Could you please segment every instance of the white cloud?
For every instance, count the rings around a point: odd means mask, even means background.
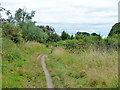
[[[97,26],[92,24],[108,23],[107,24],[108,29],[111,25],[117,22],[117,13],[118,1],[120,0],[1,0],[2,5],[8,9],[10,9],[13,14],[18,8],[22,8],[26,7],[27,9],[27,11],[35,10],[36,12],[36,14],[34,18],[32,19],[38,22],[45,23],[49,23],[47,24],[54,23],[63,23],[67,25],[69,24],[67,23],[74,24],[80,24],[84,26],[83,30],[87,29],[88,32],[89,30],[90,29],[85,27],[88,27],[85,25],[89,23],[89,27],[91,27],[91,30],[96,28],[96,30],[100,30],[100,29],[104,30],[107,28],[103,28],[106,26]],[[61,27],[60,25],[59,28]],[[70,27],[69,25],[68,27]],[[77,28],[77,25],[76,26]],[[66,27],[65,28],[66,30]]]
[[[84,30],[76,30],[76,32],[88,32],[90,31]]]

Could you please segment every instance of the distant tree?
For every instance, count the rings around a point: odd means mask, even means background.
[[[48,39],[48,42],[56,42],[61,40],[61,38],[57,33],[54,33],[50,34],[50,35]]]
[[[72,34],[70,38],[71,38],[72,41],[74,38],[74,36]]]
[[[75,34],[75,37],[78,41],[78,39],[82,39],[86,36],[90,36],[90,34],[86,32],[78,32]]]
[[[82,35],[86,36],[90,36],[90,34],[86,32],[82,32]]]
[[[70,35],[64,31],[61,33],[61,36],[62,40],[70,39]]]
[[[79,35],[83,34],[80,32],[75,33],[78,35]]]
[[[47,25],[46,28],[49,32],[49,34],[50,34],[56,31],[55,30],[55,29]]]
[[[91,36],[101,36],[99,34],[93,33],[92,32]]]
[[[49,35],[55,32],[55,29],[50,26],[46,25],[48,26],[44,26],[40,25],[42,26],[37,26]]]
[[[47,43],[48,42],[56,42],[60,40],[61,40],[60,36],[55,33],[55,29],[50,26],[46,25],[48,26],[44,26],[40,25],[42,26],[36,26],[39,27],[42,31],[43,29],[43,32],[47,33],[48,37]]]
[[[76,35],[81,35],[86,36],[90,36],[90,34],[86,32],[77,32]]]

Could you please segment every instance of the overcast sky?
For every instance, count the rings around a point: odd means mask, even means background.
[[[70,34],[74,34],[78,31],[85,31],[90,33],[94,32],[99,33],[103,36],[106,36],[109,32],[111,28],[114,24],[118,22],[118,1],[120,0],[0,0],[0,2],[5,8],[9,10],[13,13],[19,8],[26,8],[28,12],[34,10],[36,11],[35,17],[32,19],[35,21],[37,21],[37,24],[42,25],[49,25],[55,28],[56,32],[59,34],[64,30]]]

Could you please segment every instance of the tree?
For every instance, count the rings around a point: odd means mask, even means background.
[[[81,35],[86,36],[90,36],[90,34],[86,32],[77,32],[76,35]]]
[[[48,37],[47,43],[48,42],[56,42],[60,40],[61,40],[60,36],[55,33],[55,29],[50,26],[46,25],[48,26],[36,26],[39,27],[43,32],[47,33]]]
[[[95,33],[92,33],[91,36],[101,36]]]
[[[86,36],[90,36],[90,34],[86,32],[82,32],[83,35]]]
[[[50,26],[46,25],[48,26],[38,26],[38,27],[48,34],[50,37],[50,33],[51,34],[55,32],[55,29]]]
[[[20,25],[24,23],[25,22],[26,23],[32,21],[33,16],[34,18],[35,12],[36,11],[31,11],[31,13],[26,12],[25,9],[23,9],[19,8],[16,12],[15,14],[15,18],[13,18],[17,21],[15,22]]]
[[[0,12],[0,22],[6,22],[10,23],[13,22],[13,17],[10,11],[11,10],[8,10],[1,6],[0,9],[1,13],[3,10],[8,17],[8,19],[3,18],[1,14]],[[1,4],[0,3],[0,5],[1,5]]]
[[[78,35],[79,35],[83,34],[80,32],[75,33]]]
[[[72,34],[70,38],[71,38],[72,41],[74,38],[74,36]]]
[[[61,36],[62,40],[70,39],[70,35],[64,31],[61,33]]]

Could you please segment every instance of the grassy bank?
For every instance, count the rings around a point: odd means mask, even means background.
[[[47,61],[46,60],[47,66],[51,74],[53,81],[54,84],[56,88],[64,87],[67,88],[95,88],[93,87],[102,88],[114,88],[118,87],[118,55],[117,51],[112,50],[110,51],[93,51],[92,49],[88,51],[80,53],[81,54],[71,54],[64,50],[65,49],[59,48],[55,48],[57,49],[54,49],[52,54],[49,55]]]
[[[5,88],[37,88],[46,87],[46,82],[44,74],[41,63],[41,56],[38,61],[37,58],[37,57],[42,54],[46,54],[49,53],[50,48],[46,48],[44,45],[34,42],[24,42],[20,44],[16,44],[10,40],[3,38],[3,42],[2,57],[2,87]]]

